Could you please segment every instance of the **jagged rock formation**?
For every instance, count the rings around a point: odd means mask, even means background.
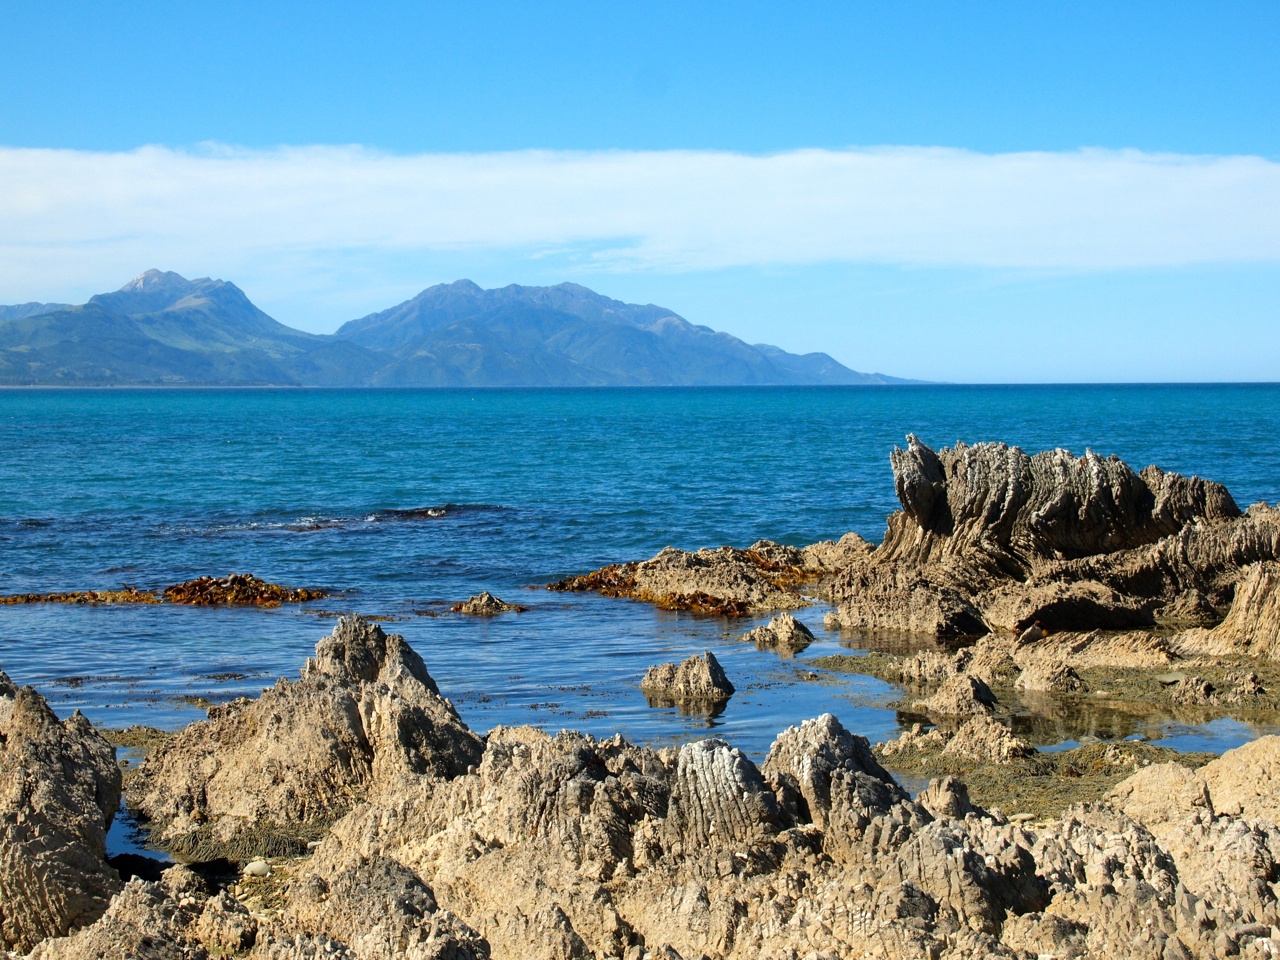
[[[439,692],[421,659],[399,635],[386,635],[381,628],[358,617],[346,617],[318,644],[299,681],[280,681],[256,700],[241,699],[209,709],[209,719],[192,725],[153,750],[128,785],[129,805],[153,826],[153,837],[179,853],[201,859],[219,855],[240,859],[305,850],[305,844],[372,790],[402,775],[453,777],[479,762],[483,747]]]
[[[0,671],[0,950],[28,951],[40,941],[96,920],[120,886],[119,874],[106,862],[106,836],[120,800],[121,780],[114,749],[79,712],[60,722],[39,693],[29,687],[18,688]]]
[[[1222,485],[1149,467],[1137,474],[1115,457],[1103,458],[1089,451],[1079,459],[1060,449],[1030,456],[1005,444],[958,445],[935,452],[910,435],[908,448],[891,453],[895,487],[903,510],[890,516],[884,541],[861,561],[851,564],[831,588],[844,627],[957,637],[1004,631],[1019,633],[1037,620],[1051,632],[1154,627],[1158,618],[1182,624],[1214,617],[1214,607],[1229,604],[1244,565],[1280,557],[1280,511],[1258,504],[1243,515]]]
[[[310,857],[277,859],[270,874],[215,894],[183,867],[169,868],[157,884],[131,879],[96,923],[36,946],[37,960],[76,960],[114,956],[194,958],[235,954],[258,960],[333,957],[349,960],[440,960],[682,957],[767,958],[862,956],[1024,960],[1029,955],[1165,958],[1269,957],[1280,947],[1280,825],[1280,738],[1265,738],[1194,772],[1173,764],[1142,768],[1102,803],[1077,806],[1032,828],[975,805],[963,780],[943,776],[911,799],[877,761],[866,741],[827,714],[779,734],[762,768],[720,739],[659,751],[567,732],[552,737],[531,728],[494,729],[476,762],[462,769],[431,768],[368,780],[363,798],[329,828]],[[351,688],[412,664],[407,654],[369,625],[352,619],[321,645],[305,677]],[[1025,761],[1011,737],[993,734],[991,720],[973,717],[948,741],[994,757]],[[276,784],[262,777],[239,784],[247,805],[275,796]],[[205,759],[234,761],[243,744],[232,739]],[[283,697],[268,690],[257,703],[281,712]],[[347,757],[336,744],[326,763],[340,767]],[[245,719],[268,714],[240,708]],[[242,901],[272,906],[247,911]],[[194,728],[210,740],[208,723]]]
[[[734,694],[735,689],[712,652],[706,651],[703,656],[691,656],[678,665],[669,662],[649,667],[640,685],[641,689],[650,699],[675,703],[724,703]]]
[[[814,636],[810,629],[789,613],[776,615],[769,623],[748,631],[742,635],[741,640],[752,642],[760,649],[773,649],[784,657],[790,657],[808,647],[814,640]]]
[[[506,602],[496,597],[487,591],[483,591],[479,594],[471,597],[465,601],[455,604],[450,608],[451,612],[479,616],[491,616],[506,612],[522,612],[528,609],[516,604]]]

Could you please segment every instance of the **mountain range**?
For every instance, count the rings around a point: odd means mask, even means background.
[[[824,353],[792,354],[774,346],[748,344],[728,334],[693,324],[663,307],[622,303],[570,282],[548,287],[509,286],[488,291],[467,280],[433,286],[405,303],[346,323],[333,335],[311,334],[285,326],[261,311],[233,283],[205,278],[188,280],[175,273],[149,270],[114,292],[95,295],[83,305],[29,303],[0,307],[0,385],[247,385],[445,387],[829,384],[886,384],[912,381],[850,370]]]

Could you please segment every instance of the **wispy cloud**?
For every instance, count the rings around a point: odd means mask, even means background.
[[[854,262],[1092,271],[1180,264],[1280,260],[1280,163],[1249,156],[1203,157],[1093,150],[989,155],[942,148],[803,150],[765,156],[693,151],[523,152],[396,156],[358,147],[287,147],[266,151],[214,146],[189,151],[147,146],[124,154],[0,148],[0,255],[7,266],[5,288],[47,289],[49,278],[90,262],[137,268],[177,262],[227,265],[261,259],[323,263],[326,256],[441,250],[571,254],[601,270],[692,271],[734,266]]]

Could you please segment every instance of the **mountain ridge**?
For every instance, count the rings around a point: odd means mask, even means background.
[[[312,334],[286,326],[263,312],[232,282],[151,269],[112,292],[97,294],[81,305],[27,303],[0,307],[0,385],[271,385],[294,386],[621,386],[736,385],[911,382],[851,370],[824,353],[797,355],[767,344],[750,345],[732,335],[691,323],[665,307],[623,303],[571,282],[547,287],[509,286],[486,290],[467,279],[432,286],[400,304],[345,323],[333,335]]]

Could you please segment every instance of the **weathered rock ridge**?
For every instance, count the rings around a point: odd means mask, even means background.
[[[1117,458],[1055,450],[1029,456],[1016,447],[989,443],[933,451],[911,435],[907,449],[891,453],[895,487],[903,510],[890,516],[884,542],[848,565],[831,587],[841,625],[853,629],[957,637],[1004,631],[1019,633],[1036,621],[1048,631],[1143,628],[1165,622],[1176,627],[1216,622],[1231,602],[1245,566],[1280,556],[1280,510],[1257,504],[1243,514],[1222,485],[1149,467],[1137,474]]]

